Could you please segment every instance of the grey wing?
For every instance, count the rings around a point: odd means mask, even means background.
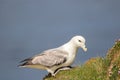
[[[56,66],[66,62],[67,58],[67,54],[68,56],[67,52],[59,50],[49,50],[47,51],[46,51],[41,54],[34,57],[32,61],[33,64],[38,64],[49,67]]]

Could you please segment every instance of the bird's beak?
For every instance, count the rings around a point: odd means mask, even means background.
[[[87,49],[85,45],[83,46],[82,47],[82,48],[86,53]]]

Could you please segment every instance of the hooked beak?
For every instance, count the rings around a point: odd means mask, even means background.
[[[86,52],[87,50],[87,49],[85,45],[81,48]]]

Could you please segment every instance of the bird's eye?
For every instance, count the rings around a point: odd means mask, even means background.
[[[81,42],[83,41],[79,40],[77,41]]]

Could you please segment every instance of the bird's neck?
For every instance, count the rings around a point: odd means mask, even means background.
[[[78,50],[78,46],[77,48],[72,42],[69,42],[67,43],[62,46],[64,50],[71,54],[76,54]]]

